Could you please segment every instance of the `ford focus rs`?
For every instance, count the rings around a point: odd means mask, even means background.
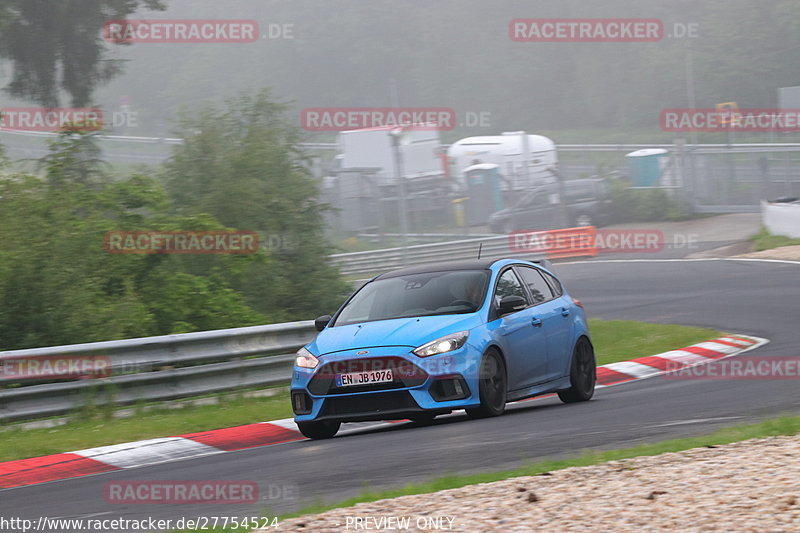
[[[317,318],[318,337],[297,352],[290,393],[297,426],[305,436],[316,439],[333,437],[343,422],[375,420],[408,419],[421,423],[431,422],[437,415],[464,408],[470,417],[498,416],[504,412],[506,403],[555,391],[564,403],[590,400],[595,389],[596,363],[582,303],[570,297],[557,277],[540,263],[506,259],[497,261],[475,260],[410,267],[377,276],[356,291],[334,315]]]

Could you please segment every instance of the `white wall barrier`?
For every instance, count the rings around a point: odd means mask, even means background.
[[[771,234],[784,236],[794,238],[800,238],[800,201],[790,203],[776,202],[768,202],[762,201],[762,220],[764,225]]]

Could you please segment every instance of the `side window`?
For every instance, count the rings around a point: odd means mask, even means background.
[[[555,297],[559,297],[563,295],[563,288],[561,284],[558,279],[546,272],[541,272],[542,276],[544,276],[548,283],[552,289]]]
[[[553,299],[553,294],[550,288],[538,270],[530,267],[519,266],[518,269],[524,282],[528,288],[532,296],[534,305],[540,303]]]
[[[538,208],[547,207],[549,204],[548,195],[543,193],[537,193],[533,198],[531,202],[529,203],[530,207],[534,207]]]
[[[499,303],[504,297],[512,295],[524,298],[527,302],[527,298],[524,290],[516,275],[512,269],[508,269],[502,274],[498,280],[495,292],[495,305],[499,305]]]

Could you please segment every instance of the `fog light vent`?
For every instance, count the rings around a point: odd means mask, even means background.
[[[463,399],[469,396],[470,392],[466,382],[462,376],[448,376],[436,378],[430,389],[430,393],[434,400],[438,402],[458,400]]]
[[[292,391],[292,404],[294,413],[298,415],[309,414],[312,409],[312,400],[310,396],[306,393],[302,391]]]

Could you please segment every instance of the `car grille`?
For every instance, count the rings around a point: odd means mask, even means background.
[[[354,396],[334,396],[326,399],[319,417],[356,416],[379,419],[384,414],[419,411],[420,407],[413,399],[408,391],[397,391],[382,393],[366,394]]]
[[[421,385],[427,379],[428,374],[418,366],[403,358],[391,357],[377,357],[330,362],[323,365],[310,381],[307,388],[313,395],[345,394],[413,387]],[[385,370],[391,369],[393,373],[393,381],[391,382],[342,387],[337,387],[335,381],[335,374],[364,371]]]

